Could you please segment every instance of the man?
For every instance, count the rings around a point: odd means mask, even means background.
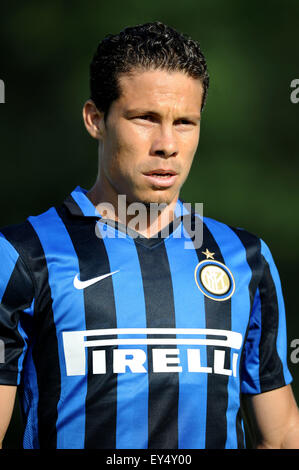
[[[130,28],[101,42],[91,64],[91,97],[83,107],[84,123],[90,135],[99,141],[99,170],[96,182],[90,192],[77,187],[61,206],[34,217],[17,226],[3,228],[1,238],[0,321],[3,359],[0,370],[0,427],[2,440],[8,426],[18,385],[25,419],[24,448],[65,448],[236,449],[245,447],[241,396],[254,432],[255,446],[261,448],[299,448],[299,424],[297,407],[290,387],[291,378],[286,361],[286,333],[284,308],[279,277],[269,249],[263,241],[244,230],[233,228],[187,209],[179,198],[180,190],[188,175],[198,143],[202,110],[205,103],[209,80],[205,59],[198,43],[159,22]],[[143,214],[134,225],[136,206]],[[196,242],[199,226],[202,231],[202,245]],[[163,209],[151,216],[156,203]]]

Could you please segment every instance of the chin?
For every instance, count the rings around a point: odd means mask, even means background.
[[[174,198],[172,195],[168,194],[161,192],[163,193],[157,194],[145,195],[137,197],[136,198],[134,202],[138,202],[142,203],[149,208],[150,204],[164,204],[169,205],[172,201]]]

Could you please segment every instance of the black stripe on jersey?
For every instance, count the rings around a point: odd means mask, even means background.
[[[113,372],[113,351],[114,347],[105,347],[107,370],[107,374],[93,374],[92,363],[92,350],[97,348],[87,348],[88,360],[88,367],[85,428],[85,449],[116,449],[117,382],[117,374]],[[66,208],[62,207],[57,210],[69,234],[78,258],[81,281],[105,274],[111,271],[108,257],[103,239],[96,236],[95,229],[96,217],[83,218],[70,216]],[[110,276],[98,283],[90,286],[84,290],[84,298],[86,330],[112,328],[117,328],[113,286],[112,277]]]
[[[246,251],[246,258],[247,262],[250,267],[252,272],[252,276],[249,284],[250,306],[250,312],[252,309],[253,303],[257,288],[263,272],[263,267],[261,261],[260,255],[261,249],[261,244],[259,238],[255,235],[240,228],[235,228],[230,226],[229,228],[236,234],[242,243]]]
[[[60,370],[57,339],[52,307],[52,302],[51,293],[48,280],[48,270],[43,248],[37,235],[30,223],[28,221],[17,226],[11,226],[1,231],[5,236],[21,255],[31,273],[33,282],[35,287],[35,299],[33,323],[33,350],[32,355],[36,370],[37,380],[39,392],[38,411],[38,432],[40,448],[57,448],[57,434],[56,430],[57,412],[57,405],[60,398],[61,387],[60,380]],[[36,330],[39,334],[34,334]]]
[[[31,305],[34,295],[34,290],[32,281],[24,264],[19,256],[15,265],[3,295],[1,303],[1,337],[5,338],[5,362],[0,364],[1,374],[1,383],[9,385],[17,385],[18,373],[18,360],[23,351],[25,345],[24,340],[18,330],[18,323],[22,316],[22,311]]]
[[[264,259],[265,264],[264,273],[259,286],[261,305],[261,321],[262,325],[261,330],[261,335],[259,348],[260,370],[259,368],[260,386],[261,392],[269,391],[269,390],[283,386],[285,383],[282,364],[276,348],[276,342],[278,331],[279,314],[277,297],[275,285],[271,274],[268,262]]]
[[[242,414],[241,407],[240,407],[237,413],[236,420],[236,429],[237,443],[238,449],[243,449],[245,448],[244,443],[244,434],[242,426]]]
[[[166,250],[164,242],[158,243],[155,247],[151,249],[135,241],[135,244],[139,259],[142,276],[145,300],[147,328],[176,328],[172,281],[170,269]],[[163,372],[158,374],[152,372],[152,347],[148,346],[149,384],[149,396],[148,411],[149,415],[148,432],[148,448],[153,449],[178,449],[178,409],[179,387],[179,378],[177,372]],[[162,347],[155,344],[155,348]],[[169,338],[177,336],[168,335]],[[149,339],[153,335],[148,335]],[[165,273],[169,273],[166,277]]]
[[[238,237],[242,243],[246,251],[246,259],[252,273],[252,276],[248,287],[250,299],[250,313],[252,309],[257,287],[262,275],[263,268],[260,255],[261,249],[261,244],[259,238],[255,235],[243,229],[229,226],[230,228]],[[243,430],[239,422],[241,409],[240,407],[237,417],[236,427],[238,443],[238,448],[244,448],[244,443]],[[244,339],[241,353],[239,370],[240,384],[240,389],[241,387],[243,358],[246,340],[248,335],[249,327],[249,320],[248,322]],[[241,395],[241,389],[240,391],[240,397]]]
[[[65,200],[64,203],[64,204],[72,214],[76,216],[80,216],[84,217],[84,215],[80,207],[73,198],[72,195],[68,195]]]
[[[207,383],[207,403],[206,426],[206,449],[220,449],[225,448],[227,437],[227,420],[226,415],[228,403],[228,375],[208,374]],[[205,307],[206,329],[216,329],[231,330],[231,298],[224,301],[216,301],[204,296]],[[207,258],[202,252],[207,249],[214,254],[214,259],[223,263],[224,261],[221,251],[212,234],[205,223],[203,223],[203,242],[201,247],[196,249],[198,259],[199,263]],[[183,217],[183,221],[186,231],[190,233],[189,227],[194,234],[195,226],[195,215],[191,213],[191,215],[187,215]],[[220,348],[217,345],[217,349],[222,349],[225,353],[225,368],[230,370],[230,349],[226,347]],[[207,364],[213,364],[214,353],[215,347],[210,345],[207,349]]]

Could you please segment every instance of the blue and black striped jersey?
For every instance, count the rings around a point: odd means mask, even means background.
[[[0,320],[1,342],[0,384],[18,385],[25,423],[24,448],[95,449],[187,449],[244,448],[245,443],[240,401],[241,394],[257,394],[286,385],[292,381],[287,365],[286,330],[283,297],[278,273],[267,244],[256,236],[240,228],[234,228],[209,218],[202,218],[202,247],[193,246],[192,225],[199,215],[192,211],[185,211],[182,201],[178,200],[177,209],[182,209],[170,226],[168,235],[150,238],[133,236],[119,224],[103,220],[87,197],[86,192],[78,186],[61,206],[27,219],[24,223],[3,228],[0,237]]]

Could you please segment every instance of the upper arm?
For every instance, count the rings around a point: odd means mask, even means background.
[[[279,274],[269,249],[265,243],[261,240],[261,257],[258,280],[249,320],[248,331],[243,353],[241,391],[245,394],[257,394],[267,392],[287,385],[292,381],[292,377],[289,371],[287,361],[287,336],[285,310],[282,289]]]
[[[2,448],[2,442],[10,422],[14,406],[15,399],[16,393],[16,386],[0,385],[0,448]]]
[[[298,410],[290,384],[292,378],[287,365],[287,340],[284,302],[279,274],[270,251],[266,244],[261,240],[261,273],[253,301],[243,358],[241,390],[243,394],[242,399],[243,408],[253,442],[254,445],[263,448],[280,448],[284,446],[299,448],[298,430],[294,430],[298,425]]]
[[[282,448],[293,449],[299,449],[299,414],[296,402],[290,384],[283,387],[256,395],[245,395],[242,397],[244,410],[254,442],[254,447],[267,449],[272,448],[278,449]]]

